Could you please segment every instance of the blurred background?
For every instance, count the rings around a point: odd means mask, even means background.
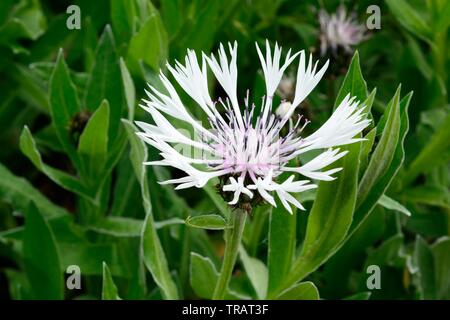
[[[405,142],[405,161],[386,194],[396,203],[376,206],[373,213],[337,254],[308,278],[315,283],[323,299],[341,299],[365,291],[366,265],[383,265],[382,290],[373,290],[370,299],[450,299],[450,170],[450,117],[448,101],[450,56],[449,44],[450,0],[387,0],[333,1],[265,0],[81,0],[77,1],[1,0],[0,7],[0,299],[23,299],[48,296],[32,286],[40,282],[45,288],[50,280],[27,265],[27,259],[47,261],[49,270],[59,273],[76,260],[84,276],[81,290],[66,290],[56,298],[100,299],[102,284],[102,261],[106,261],[123,298],[149,299],[162,297],[149,275],[145,287],[139,278],[138,248],[140,223],[145,214],[139,182],[134,175],[120,119],[149,119],[138,106],[147,82],[159,87],[158,69],[166,70],[165,63],[183,62],[187,48],[208,54],[218,48],[219,43],[238,41],[238,89],[240,97],[244,97],[248,88],[254,101],[259,101],[264,94],[264,82],[254,44],[264,45],[267,39],[295,52],[304,49],[323,63],[330,58],[330,66],[323,80],[299,109],[312,123],[306,130],[313,130],[328,118],[352,57],[357,49],[362,72],[370,93],[376,87],[376,94],[372,109],[373,118],[378,122],[398,85],[402,84],[402,93],[414,92],[409,108],[409,130]],[[166,169],[148,169],[150,196],[156,221],[168,221],[169,227],[159,228],[161,242],[178,285],[186,298],[202,298],[189,279],[189,251],[200,252],[218,266],[223,249],[220,232],[188,231],[176,222],[195,212],[209,213],[217,211],[214,190],[191,189],[175,193],[172,188],[158,185],[155,181],[170,174]],[[86,182],[78,186],[75,149],[89,120],[105,98],[110,107],[108,151],[81,180]],[[52,229],[50,237],[38,227],[24,230],[24,217],[33,201]],[[246,240],[252,254],[264,259],[267,248],[267,222],[262,221],[256,240],[250,236]],[[278,93],[278,103],[292,96],[297,62],[287,72]],[[129,224],[98,224],[98,216],[134,218]],[[299,243],[304,234],[308,214],[298,213],[297,225]],[[236,291],[248,292],[249,281],[237,273]],[[48,237],[49,248],[23,244],[27,240]],[[59,266],[54,266],[50,252],[59,252]],[[84,200],[86,194],[98,200],[96,206]],[[211,91],[220,96],[220,88],[212,84]],[[201,115],[191,100],[191,112]],[[149,158],[157,157],[155,150],[149,150]],[[64,105],[65,101],[74,101],[78,106]],[[410,218],[398,210],[411,212]]]

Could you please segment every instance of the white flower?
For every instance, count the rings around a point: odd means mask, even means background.
[[[149,162],[145,164],[171,166],[184,172],[186,176],[161,182],[165,184],[176,184],[178,189],[193,187],[201,188],[210,180],[217,177],[228,183],[223,186],[222,192],[233,192],[233,199],[228,203],[237,205],[244,195],[249,199],[254,199],[255,192],[269,203],[276,207],[275,193],[287,211],[292,212],[291,204],[301,209],[305,209],[293,195],[318,186],[310,180],[295,180],[296,175],[304,176],[310,179],[327,181],[335,178],[331,176],[342,168],[323,169],[346,154],[335,147],[359,141],[355,136],[369,124],[354,98],[346,97],[328,120],[313,134],[303,138],[300,134],[305,124],[300,127],[300,120],[290,127],[286,135],[280,137],[280,131],[286,124],[295,110],[320,81],[328,66],[328,62],[318,70],[318,63],[313,63],[312,56],[307,62],[304,51],[291,55],[289,51],[281,65],[281,48],[276,45],[273,55],[267,41],[265,57],[257,45],[257,50],[263,69],[267,91],[262,103],[260,114],[255,114],[255,105],[249,103],[248,93],[244,101],[245,109],[241,110],[241,103],[237,95],[237,43],[228,46],[230,61],[223,45],[220,46],[218,61],[214,55],[208,57],[203,52],[200,66],[194,51],[188,50],[184,65],[178,62],[173,66],[168,65],[168,69],[183,90],[194,100],[207,116],[209,120],[209,128],[204,127],[190,113],[183,104],[176,90],[166,76],[161,73],[160,78],[166,92],[160,91],[151,86],[147,94],[150,100],[143,100],[141,106],[152,115],[154,124],[136,122],[142,131],[137,133],[143,140],[160,151],[161,160]],[[272,110],[272,98],[283,76],[283,72],[296,57],[300,57],[293,101],[285,103],[277,117]],[[208,90],[207,65],[226,93],[226,97],[219,97],[219,102],[214,102]],[[289,161],[308,151],[327,149],[307,163],[297,167],[289,166]],[[196,137],[189,137],[174,126],[172,118],[190,124]],[[179,152],[176,148],[181,145],[190,147],[193,152],[186,155]],[[282,172],[293,172],[286,181],[278,181]]]
[[[320,31],[321,51],[322,57],[329,48],[335,54],[339,47],[343,48],[346,52],[351,52],[352,48],[350,47],[357,45],[366,38],[366,29],[364,25],[358,23],[353,15],[348,16],[344,6],[340,6],[336,13],[329,15],[325,10],[321,9],[319,13]]]

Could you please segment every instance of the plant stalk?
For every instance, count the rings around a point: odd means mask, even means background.
[[[213,295],[212,300],[223,300],[227,291],[228,286],[236,260],[239,248],[241,242],[246,219],[247,213],[245,210],[239,208],[231,213],[232,223],[232,228],[228,229],[226,235],[226,244],[223,262],[219,277]]]

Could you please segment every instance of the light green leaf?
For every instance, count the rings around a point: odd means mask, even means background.
[[[201,256],[196,253],[192,252],[191,254],[190,273],[190,283],[196,295],[202,298],[207,299],[211,299],[213,295],[214,290],[218,277],[218,272],[213,264],[210,259]]]
[[[215,230],[222,230],[228,227],[226,220],[222,217],[222,216],[214,214],[209,214],[211,215],[189,216],[186,220],[186,225],[191,227],[204,229]]]
[[[109,269],[106,263],[104,261],[103,264],[103,271],[102,300],[121,300],[119,296],[118,295],[118,291],[116,285],[115,285],[113,280]]]
[[[25,270],[35,299],[49,299],[51,300],[64,298],[63,283],[63,276],[60,264],[58,252],[54,236],[49,226],[34,204],[32,204],[28,210],[25,222],[25,228],[23,242],[23,251]]]
[[[80,137],[78,148],[78,153],[82,159],[83,171],[85,174],[85,179],[95,186],[99,181],[99,177],[105,166],[105,162],[107,154],[108,142],[109,114],[109,105],[107,101],[103,100],[100,106],[91,117]]]
[[[88,199],[92,199],[89,190],[82,184],[80,180],[64,172],[57,169],[51,167],[43,163],[41,156],[37,148],[34,140],[27,126],[25,126],[20,137],[20,149],[28,158],[34,165],[37,168],[46,175],[53,181],[62,187],[68,190]]]
[[[403,0],[385,0],[394,15],[397,18],[401,25],[411,32],[420,37],[426,39],[430,36],[431,32],[430,27],[426,24],[425,20],[413,7],[409,5],[407,1]]]
[[[140,185],[144,208],[146,212],[146,216],[142,230],[141,241],[141,254],[145,265],[151,273],[155,281],[161,290],[164,297],[170,300],[178,299],[178,294],[176,286],[170,274],[169,267],[160,241],[157,233],[152,211],[148,186],[146,179],[146,171],[143,162],[147,161],[147,151],[146,147],[136,134],[138,130],[132,123],[127,120],[122,120],[127,132],[131,147],[130,156],[136,175]]]
[[[395,200],[385,195],[383,195],[378,199],[378,204],[390,210],[394,210],[404,214],[407,216],[411,216],[411,212],[405,207],[401,204]]]
[[[125,95],[125,99],[127,104],[128,110],[128,120],[132,121],[134,119],[135,103],[135,87],[133,81],[125,63],[123,59],[121,57],[120,59],[120,67],[122,79],[122,83],[124,88]]]
[[[267,296],[268,280],[268,270],[263,262],[255,258],[249,256],[243,246],[240,246],[239,251],[241,260],[243,264],[248,277],[252,285],[255,290],[258,299],[263,299]]]
[[[277,299],[278,300],[319,300],[319,293],[317,287],[311,282],[303,282],[296,285],[292,288],[287,290],[280,295]]]
[[[268,267],[269,277],[268,288],[269,296],[281,285],[288,275],[292,264],[296,243],[296,211],[294,211],[292,215],[288,214],[281,203],[277,203],[277,207],[271,209],[269,221],[269,234],[268,257]]]
[[[190,283],[196,295],[202,298],[207,299],[211,299],[213,295],[216,283],[217,283],[219,276],[217,269],[209,258],[200,256],[200,255],[191,251],[190,276]],[[225,299],[229,300],[232,299],[239,299],[246,298],[232,291],[228,287],[227,293]]]
[[[160,66],[164,63],[167,58],[168,50],[168,37],[157,9],[148,1],[149,11],[150,11],[147,19],[143,24],[138,32],[131,38],[128,51],[128,58],[132,58],[135,62],[144,61],[149,66],[155,70],[159,70]]]

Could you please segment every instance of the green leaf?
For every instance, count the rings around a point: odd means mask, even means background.
[[[110,27],[107,25],[100,39],[96,51],[94,64],[90,73],[86,90],[85,99],[84,103],[87,109],[91,111],[95,111],[97,107],[101,104],[104,99],[108,100],[110,106],[109,137],[109,148],[114,144],[118,130],[123,108],[123,100],[121,74],[119,63],[114,42],[114,38]]]
[[[103,273],[102,296],[102,300],[121,300],[119,296],[118,295],[118,290],[113,280],[109,269],[106,263],[104,261],[103,263]]]
[[[371,292],[360,292],[347,297],[342,300],[369,300],[370,296],[371,296]]]
[[[247,275],[250,280],[255,291],[258,299],[265,299],[267,294],[268,282],[268,270],[263,262],[255,258],[249,256],[243,246],[240,246],[239,251],[241,260],[245,269]]]
[[[94,185],[98,184],[99,180],[98,179],[105,166],[105,162],[107,154],[108,142],[109,112],[109,105],[107,101],[103,100],[100,106],[91,117],[80,137],[78,148],[78,152],[82,161],[83,167],[83,171],[87,180]]]
[[[390,9],[401,25],[411,32],[420,37],[426,39],[430,36],[431,32],[430,27],[426,23],[424,18],[411,6],[404,0],[385,0]]]
[[[53,181],[62,187],[68,190],[88,199],[92,199],[89,190],[82,184],[80,180],[64,172],[57,169],[51,167],[43,163],[41,156],[37,148],[34,140],[27,126],[25,126],[20,137],[20,149],[28,158],[34,165],[37,168],[46,175]]]
[[[32,201],[45,218],[50,218],[68,215],[68,212],[64,209],[54,204],[30,184],[26,179],[16,176],[0,163],[0,199],[5,202],[11,204],[15,210],[20,210],[23,212],[27,211],[29,205]]]
[[[102,234],[105,234],[117,237],[137,237],[141,236],[143,225],[143,220],[141,220],[125,217],[109,217],[96,221],[95,223],[87,226],[88,229]],[[156,229],[160,229],[167,226],[171,226],[185,223],[185,221],[181,219],[175,218],[165,220],[156,222],[155,223]]]
[[[413,203],[423,204],[433,206],[439,206],[445,208],[450,208],[450,191],[444,186],[420,186],[412,188],[406,190],[401,193],[400,197],[403,201]]]
[[[408,117],[407,110],[412,94],[412,92],[399,101],[400,95],[400,87],[391,101],[385,111],[384,117],[377,126],[377,132],[379,127],[383,122],[384,125],[381,137],[373,153],[365,173],[359,184],[356,208],[353,220],[350,234],[354,232],[361,223],[369,214],[379,199],[384,193],[397,173],[403,162],[404,156],[404,139],[408,130]]]
[[[359,158],[361,143],[355,143],[344,148],[350,152],[347,155],[336,162],[332,167],[340,167],[344,168],[336,175],[336,180],[329,182],[320,182],[317,192],[317,196],[310,213],[308,220],[305,239],[299,256],[295,261],[282,286],[278,288],[278,292],[282,291],[289,288],[315,270],[335,253],[344,239],[348,231],[351,224],[356,201],[357,186],[359,162]]]
[[[420,294],[420,299],[432,300],[436,299],[436,285],[435,270],[433,253],[427,243],[419,236],[416,237],[414,249],[413,260],[414,264],[418,271],[413,274],[417,279],[418,290]]]
[[[45,220],[33,203],[28,210],[25,222],[25,227],[23,243],[23,251],[25,270],[35,299],[64,299],[63,282],[63,276],[60,264],[59,257],[53,233]]]
[[[419,174],[429,172],[431,168],[434,168],[441,164],[445,163],[450,159],[442,156],[450,146],[450,130],[448,129],[450,126],[450,112],[449,112],[443,123],[431,138],[419,154],[413,161],[409,167],[405,175],[404,184],[410,184],[415,180]]]
[[[160,66],[164,63],[167,58],[168,50],[168,37],[158,12],[154,6],[148,1],[149,11],[150,11],[147,19],[143,24],[140,29],[130,40],[128,52],[128,58],[132,58],[135,62],[144,61],[149,66],[155,70],[159,70]]]
[[[276,208],[271,209],[269,221],[269,234],[268,257],[268,264],[269,280],[268,287],[269,295],[271,294],[280,286],[287,276],[291,267],[296,244],[296,211],[291,215],[287,214],[286,211],[280,203],[278,203]]]
[[[113,29],[119,40],[119,43],[128,42],[134,32],[134,20],[136,15],[135,2],[134,0],[130,1],[116,0],[112,0],[110,5],[111,9],[111,21]]]
[[[70,136],[69,127],[74,116],[81,111],[80,103],[79,103],[75,86],[70,77],[68,68],[64,60],[63,50],[59,50],[58,57],[53,72],[50,79],[49,90],[50,112],[55,130],[61,144],[77,169],[81,168],[80,160],[76,151],[75,143]]]
[[[383,195],[378,199],[378,204],[389,210],[394,210],[404,214],[407,216],[411,216],[411,212],[405,207],[401,204],[395,200],[385,195]]]
[[[314,283],[310,282],[303,282],[296,285],[292,288],[287,290],[280,295],[277,299],[278,300],[318,300],[320,299],[318,290]]]
[[[219,275],[217,269],[209,258],[200,256],[200,255],[191,251],[190,276],[190,284],[194,291],[197,296],[206,299],[211,299],[213,295],[216,283],[217,283]],[[226,300],[233,299],[242,299],[243,297],[229,289],[225,297]]]
[[[189,216],[186,220],[186,225],[191,227],[204,229],[215,230],[222,230],[228,227],[226,220],[222,217],[222,216],[214,214],[209,214],[211,215]]]
[[[362,269],[366,270],[368,266],[372,265],[385,266],[397,266],[402,255],[402,249],[404,241],[404,237],[403,234],[398,233],[383,242],[379,247],[372,251],[370,253],[365,263],[365,267]],[[366,281],[366,273],[362,277]]]
[[[366,82],[363,77],[359,61],[359,55],[357,50],[353,56],[349,68],[336,98],[335,107],[336,108],[348,94],[360,101],[361,103],[365,101],[367,97],[367,87]]]
[[[218,279],[218,273],[215,267],[209,258],[203,257],[197,254],[198,253],[191,252],[190,277],[190,283],[196,295],[202,298],[207,299],[211,299],[214,291],[215,285]]]
[[[135,89],[133,81],[125,63],[123,59],[121,57],[120,59],[120,67],[122,79],[122,83],[124,88],[125,95],[125,99],[127,104],[128,110],[128,120],[132,121],[134,119],[135,101]]]
[[[178,299],[178,294],[176,286],[171,276],[166,258],[160,241],[157,233],[152,211],[148,186],[146,179],[146,171],[143,162],[147,161],[147,151],[146,147],[136,134],[138,130],[132,123],[127,120],[122,120],[127,132],[131,147],[130,156],[135,172],[137,178],[141,187],[141,191],[144,208],[146,212],[146,216],[142,230],[141,241],[141,254],[145,265],[151,273],[155,282],[161,290],[164,297],[170,300]]]
[[[443,237],[438,240],[431,248],[434,258],[436,280],[437,294],[437,299],[442,299],[446,300],[450,299],[450,241],[450,237]]]
[[[436,32],[441,32],[448,28],[450,24],[450,20],[448,18],[450,15],[450,2],[448,1],[443,1],[444,3],[440,9],[439,14],[437,21],[435,21],[435,28],[434,28]]]
[[[114,275],[124,275],[123,265],[119,259],[117,251],[117,246],[114,244],[92,244],[81,242],[59,242],[58,247],[60,254],[61,266],[64,271],[69,265],[78,265],[80,268],[83,275],[102,275],[102,263],[106,262],[110,265]]]

